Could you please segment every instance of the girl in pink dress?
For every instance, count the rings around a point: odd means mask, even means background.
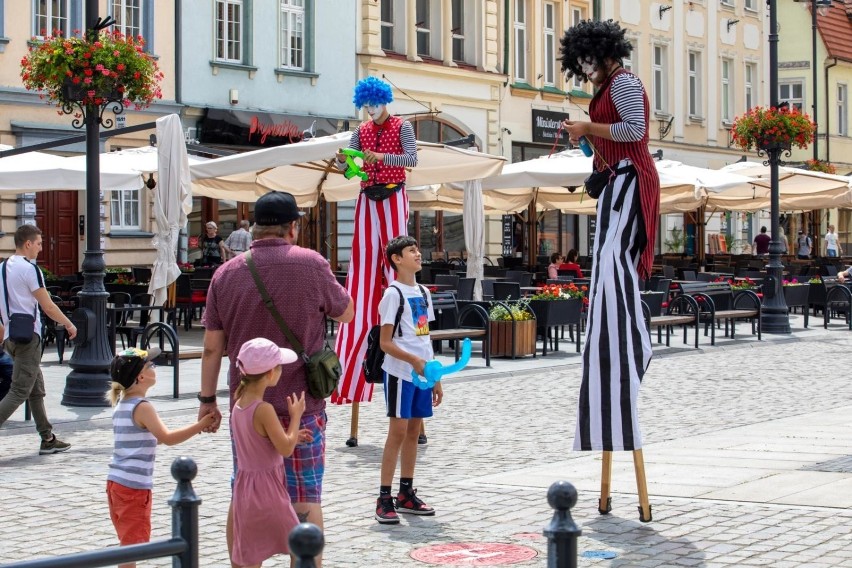
[[[311,430],[298,428],[305,406],[304,392],[288,396],[287,402],[290,421],[286,432],[282,426],[272,405],[262,400],[265,390],[276,385],[281,377],[281,365],[294,362],[298,357],[292,350],[281,348],[265,338],[257,338],[244,343],[236,360],[243,377],[235,395],[236,400],[230,416],[231,435],[236,449],[236,471],[232,492],[231,515],[232,523],[231,561],[234,566],[247,567],[260,567],[263,561],[277,554],[289,553],[288,541],[289,533],[299,522],[292,506],[285,484],[285,474],[282,456],[290,456],[298,443],[312,441]]]

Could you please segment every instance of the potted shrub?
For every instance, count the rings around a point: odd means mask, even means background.
[[[790,280],[782,280],[782,287],[786,304],[788,308],[802,307],[804,314],[804,327],[808,327],[808,313],[809,295],[810,283],[802,283],[794,278]]]
[[[778,150],[789,150],[794,145],[799,148],[805,148],[814,140],[815,125],[808,115],[801,113],[798,109],[787,106],[775,107],[766,107],[756,106],[744,114],[735,118],[732,128],[732,140],[735,145],[745,150],[755,148],[759,151]]]
[[[117,31],[103,31],[88,37],[63,37],[60,32],[47,37],[42,41],[34,38],[28,52],[21,61],[21,77],[26,90],[41,91],[40,97],[64,110],[69,103],[76,102],[83,106],[99,106],[114,100],[126,107],[132,105],[138,110],[148,107],[154,100],[163,98],[159,83],[163,77],[154,58],[144,51],[142,39],[124,35]]]
[[[584,286],[579,287],[573,283],[539,285],[537,292],[530,298],[529,305],[536,317],[538,329],[544,340],[543,355],[547,354],[547,341],[552,327],[565,325],[578,326],[577,332],[579,335],[579,327],[583,305],[586,301],[585,294],[588,288]],[[553,347],[558,349],[558,340]]]
[[[534,313],[530,309],[526,300],[505,302],[492,302],[489,312],[491,342],[490,346],[491,356],[507,356],[514,357],[534,354],[536,349],[536,322]]]

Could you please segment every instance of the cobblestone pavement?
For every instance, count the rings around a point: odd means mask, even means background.
[[[563,462],[565,480],[572,480],[572,461],[589,457],[570,451],[580,373],[577,363],[540,370],[532,359],[529,372],[446,380],[445,403],[428,423],[429,444],[420,448],[415,484],[421,497],[437,509],[437,517],[405,518],[399,527],[380,526],[372,519],[386,422],[380,402],[362,406],[358,449],[343,446],[349,431],[349,408],[330,407],[325,500],[326,567],[376,567],[425,566],[408,555],[417,547],[450,542],[492,542],[532,547],[539,555],[519,566],[546,566],[546,541],[540,536],[551,515],[542,486],[492,483],[482,478]],[[580,558],[579,566],[852,566],[852,508],[784,505],[744,500],[731,501],[651,495],[654,521],[639,523],[635,486],[616,486],[611,516],[597,515],[597,494],[584,490],[572,515],[582,527],[579,552],[608,551],[618,554],[614,560]],[[852,416],[852,383],[841,369],[848,368],[850,334],[832,333],[802,341],[750,342],[732,347],[680,352],[653,360],[640,396],[640,415],[646,443],[646,464],[653,461],[655,444],[772,421],[779,418],[849,409]],[[30,428],[0,431],[0,511],[0,562],[91,549],[117,542],[108,517],[104,482],[113,439],[105,420],[64,424],[60,433],[74,445],[70,452],[52,456],[37,456],[36,437]],[[167,465],[178,455],[192,455],[200,470],[193,487],[204,500],[200,510],[202,566],[228,566],[223,527],[229,498],[230,446],[225,429],[218,434],[199,436],[181,446],[159,448],[154,507],[155,538],[170,534],[170,512],[166,503],[174,487]],[[188,423],[196,416],[192,409],[165,410],[163,419],[172,427]],[[850,477],[847,458],[840,457],[827,475]],[[266,565],[288,565],[282,557]],[[630,460],[627,454],[617,454],[616,461]],[[476,565],[472,559],[454,565]],[[166,560],[149,565],[171,565]],[[186,385],[196,379],[185,375]]]

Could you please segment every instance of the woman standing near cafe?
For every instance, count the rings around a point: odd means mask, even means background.
[[[201,260],[201,264],[205,266],[218,265],[223,263],[225,258],[225,247],[223,239],[218,234],[218,228],[215,222],[210,221],[205,225],[206,233],[200,240],[200,246],[202,254]]]
[[[590,121],[563,121],[563,127],[575,144],[584,136],[595,151],[594,166],[606,182],[597,200],[597,223],[589,297],[587,336],[583,358],[583,371],[574,450],[603,450],[605,463],[611,451],[634,450],[643,520],[650,520],[650,507],[645,493],[643,503],[644,469],[639,477],[642,444],[637,408],[639,386],[652,354],[649,334],[643,320],[638,282],[650,275],[659,205],[659,178],[648,148],[649,102],[641,80],[623,68],[622,61],[633,49],[619,25],[611,21],[583,21],[566,31],[561,41],[561,64],[568,78],[575,77],[592,82],[597,90],[590,104]],[[602,494],[601,511],[608,507]],[[605,478],[604,493],[608,492],[609,481]]]

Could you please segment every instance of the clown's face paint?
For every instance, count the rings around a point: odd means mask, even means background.
[[[587,77],[594,82],[598,78],[599,74],[598,67],[591,58],[586,58],[585,60],[581,59],[578,59],[578,63],[579,63],[583,72]]]
[[[385,113],[386,105],[365,105],[365,109],[367,113],[373,120],[377,120],[381,118]]]

